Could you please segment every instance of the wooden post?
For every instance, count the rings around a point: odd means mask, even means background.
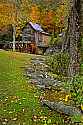
[[[38,43],[38,32],[35,32],[35,41],[37,45]]]
[[[27,42],[26,45],[26,53],[28,53],[27,48]]]
[[[15,37],[16,31],[15,26],[16,25],[12,24],[13,30],[13,51],[15,51]]]

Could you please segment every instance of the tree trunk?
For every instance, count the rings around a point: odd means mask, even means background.
[[[15,37],[16,31],[15,26],[16,25],[12,24],[13,30],[13,51],[15,51]]]
[[[69,37],[70,47],[70,52],[69,50],[70,58],[70,63],[68,71],[69,76],[73,76],[79,72],[79,58],[78,45],[80,34],[79,33],[78,18],[78,12],[76,6],[77,8],[77,0],[73,0],[73,4],[72,5],[74,6],[72,6],[70,18],[69,25],[70,39]]]
[[[79,72],[79,59],[78,44],[80,35],[79,30],[78,21],[79,17],[78,14],[78,10],[77,6],[78,8],[77,3],[79,1],[75,0],[72,0],[70,15],[68,21],[68,27],[65,37],[64,47],[63,47],[65,51],[68,51],[70,56],[70,62],[68,70],[68,76],[71,77],[75,75]]]

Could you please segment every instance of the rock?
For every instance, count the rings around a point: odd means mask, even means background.
[[[45,85],[35,85],[40,88],[45,89]]]
[[[45,64],[45,60],[43,57],[43,59],[39,57],[37,58],[33,58],[32,61],[31,67],[30,67],[27,69],[26,70],[27,77],[29,77],[31,79],[30,82],[31,83],[36,85],[43,89],[45,88],[49,88],[48,89],[52,87],[53,86],[54,87],[62,85],[60,84],[62,83],[56,80],[52,77],[48,75],[48,65]]]
[[[81,115],[81,114],[80,110],[76,109],[75,107],[69,106],[66,105],[61,102],[51,102],[47,100],[41,100],[42,105],[46,105],[47,106],[51,109],[56,111],[60,113],[64,113],[66,115],[71,115],[69,116],[78,115],[76,114],[80,115]]]
[[[38,60],[33,60],[32,63],[36,65],[41,64],[41,65],[44,64],[44,61]]]
[[[28,81],[33,84],[37,84],[39,82],[35,79],[32,79]]]
[[[46,50],[45,55],[53,54],[53,53],[61,51],[60,50],[57,46],[55,47],[50,47]]]
[[[32,75],[27,73],[27,77],[32,78]]]
[[[28,68],[27,71],[27,73],[33,73],[34,71],[34,69],[32,68]]]
[[[58,87],[62,86],[62,82],[60,81],[54,80],[53,83],[52,87],[53,86],[54,87]]]
[[[51,87],[51,86],[39,85],[35,85],[38,87],[45,90],[45,89],[49,89],[50,91]]]

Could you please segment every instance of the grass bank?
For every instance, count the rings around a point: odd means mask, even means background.
[[[20,53],[12,52],[0,51],[0,125],[38,125],[56,125],[54,124],[60,125],[64,125],[63,117],[62,119],[59,115],[59,114],[56,113],[51,111],[46,108],[41,107],[39,100],[40,94],[41,96],[42,91],[40,91],[32,85],[28,83],[28,81],[23,74],[24,74],[24,66],[29,66],[31,59],[33,55],[31,55]]]

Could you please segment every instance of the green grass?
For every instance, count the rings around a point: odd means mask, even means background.
[[[60,117],[59,114],[56,113],[48,110],[48,108],[42,107],[39,101],[39,96],[41,95],[41,91],[39,90],[34,86],[28,83],[28,81],[24,75],[24,66],[29,66],[32,56],[27,54],[19,53],[12,52],[0,51],[0,125],[6,124],[9,125],[54,125],[64,125],[63,118]]]

